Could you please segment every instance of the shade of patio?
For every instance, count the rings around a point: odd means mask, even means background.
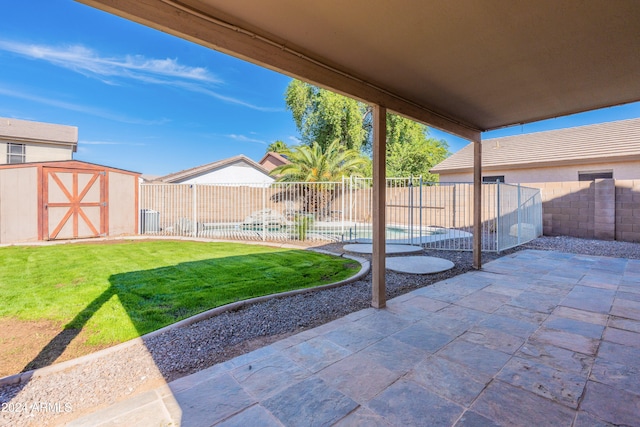
[[[301,425],[401,425],[486,426],[499,425],[574,426],[615,424],[640,425],[640,261],[528,250],[491,262],[481,271],[471,272],[395,298],[382,310],[366,309],[183,378],[157,389],[75,421],[72,425],[108,425],[144,419],[145,423],[180,422],[183,426],[222,425],[296,426]]]

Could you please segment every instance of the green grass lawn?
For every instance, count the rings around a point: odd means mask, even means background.
[[[206,310],[232,302],[259,296],[335,282],[351,276],[359,270],[359,265],[351,260],[305,251],[230,243],[210,243],[179,241],[124,241],[116,243],[80,243],[33,247],[16,246],[0,248],[0,318],[8,317],[23,320],[51,320],[59,323],[66,329],[83,329],[90,334],[86,344],[97,345],[119,343],[155,330]]]

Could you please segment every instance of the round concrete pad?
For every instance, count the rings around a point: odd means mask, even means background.
[[[436,273],[448,270],[454,267],[454,263],[448,260],[435,257],[421,256],[408,256],[406,257],[392,257],[386,258],[386,268],[390,270],[403,273],[418,274],[429,274]]]
[[[418,246],[395,244],[387,244],[385,248],[385,254],[398,254],[413,253],[422,251],[422,247]],[[366,254],[373,254],[373,244],[348,244],[343,247],[344,250],[355,253]]]

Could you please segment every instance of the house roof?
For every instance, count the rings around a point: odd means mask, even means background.
[[[285,164],[291,163],[290,162],[286,157],[279,153],[270,151],[265,154],[262,159],[258,162],[259,164],[264,166],[265,163],[270,159],[275,159],[277,164],[278,163]]]
[[[522,168],[621,161],[626,160],[640,160],[640,118],[548,131],[490,139],[482,141],[482,160],[483,170],[494,170],[510,168]],[[434,173],[471,172],[473,168],[473,144],[469,144],[430,170]]]
[[[158,181],[171,183],[180,182],[187,179],[207,173],[238,163],[244,163],[269,176],[269,171],[261,165],[244,155],[236,156],[210,163],[173,173],[157,178]]]
[[[64,125],[22,120],[11,118],[0,118],[0,140],[15,142],[25,142],[49,144],[70,146],[76,152],[78,140],[78,128],[73,126]]]
[[[609,1],[549,0],[523,1],[502,0],[412,1],[325,0],[312,2],[295,0],[79,0],[86,3],[177,36],[361,100],[470,139],[477,139],[482,131],[640,100],[640,2],[636,0]]]

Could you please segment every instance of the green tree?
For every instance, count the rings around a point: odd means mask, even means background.
[[[284,142],[280,140],[277,140],[267,146],[266,153],[271,152],[282,153],[288,150],[290,150],[289,149],[288,145]]]
[[[303,144],[310,146],[316,143],[325,150],[336,140],[340,141],[341,146],[371,155],[372,120],[371,107],[363,103],[311,85],[297,80],[292,80],[287,89],[285,96],[287,107],[292,113],[297,127],[301,134]],[[387,114],[387,176],[422,176],[426,180],[433,180],[438,177],[428,172],[431,168],[446,158],[449,154],[447,142],[428,137],[428,128],[424,125],[394,114]],[[371,165],[364,165],[360,172],[366,176],[371,176]]]
[[[312,146],[302,145],[293,147],[285,153],[291,163],[279,166],[271,171],[271,175],[277,177],[277,181],[284,182],[301,182],[301,191],[285,192],[278,196],[278,200],[283,201],[289,200],[300,201],[303,214],[315,214],[321,218],[330,218],[332,202],[340,193],[342,186],[336,183],[341,181],[343,176],[361,176],[369,160],[356,150],[344,148],[337,139],[324,149],[316,142]]]
[[[438,182],[438,176],[429,172],[430,169],[445,159],[449,154],[446,142],[437,140],[432,138],[423,138],[411,143],[401,143],[389,144],[387,148],[387,159],[386,172],[388,177],[397,177],[422,176],[425,182]]]
[[[368,112],[368,108],[365,104],[327,90],[319,88],[304,82],[293,79],[285,91],[285,100],[287,107],[291,112],[304,144],[311,146],[315,143],[319,144],[321,148],[325,149],[338,139],[339,144],[349,149],[361,150],[368,140],[368,130],[363,126],[363,122]]]

